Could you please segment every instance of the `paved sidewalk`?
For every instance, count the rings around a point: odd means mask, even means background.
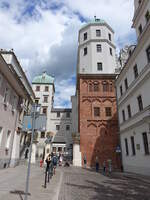
[[[36,166],[31,166],[30,187],[29,191],[32,195],[28,197],[28,200],[57,200],[58,198],[60,186],[61,181],[63,172],[62,172],[58,169],[53,177],[47,185],[46,189],[41,186],[44,184],[44,169],[42,169]],[[20,196],[15,194],[11,194],[10,191],[19,190],[25,191],[25,184],[27,167],[28,166],[22,165],[15,168],[11,168],[0,170],[0,200],[21,200]],[[22,195],[22,196],[24,200],[24,195]]]
[[[107,176],[103,176],[102,174],[92,171],[79,168],[70,168],[66,169],[63,169],[64,173],[63,183],[61,189],[60,195],[59,196],[59,200],[150,200],[150,184],[145,182],[140,179],[134,179],[122,176],[115,176],[113,175],[109,177]]]

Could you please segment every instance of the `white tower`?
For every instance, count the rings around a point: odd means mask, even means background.
[[[78,64],[77,73],[80,74],[100,74],[113,73],[115,72],[116,64],[115,48],[114,41],[114,32],[112,29],[104,20],[98,19],[95,17],[96,18],[92,21],[83,26],[79,31],[79,36],[78,40],[79,44],[78,49],[78,61],[77,66]]]

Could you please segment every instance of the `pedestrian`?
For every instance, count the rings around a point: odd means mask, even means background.
[[[55,176],[55,172],[57,164],[57,158],[55,154],[52,159],[53,167],[53,173]]]
[[[100,171],[99,170],[99,163],[98,156],[96,156],[96,172]]]
[[[59,162],[59,166],[62,166],[63,159],[62,155],[60,155]]]
[[[106,170],[106,164],[104,160],[103,165],[103,173],[105,176]]]
[[[83,159],[84,167],[85,169],[86,167],[87,161],[86,156],[85,154]]]
[[[45,161],[47,165],[46,167],[46,171],[45,174],[46,172],[45,177],[45,181],[47,178],[47,173],[48,175],[48,181],[49,183],[49,178],[50,170],[51,158],[50,154],[49,154],[46,159]]]

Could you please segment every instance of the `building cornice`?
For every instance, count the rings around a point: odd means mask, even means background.
[[[122,69],[120,73],[117,78],[116,83],[119,84],[119,83],[122,79],[124,75],[128,69],[128,68],[132,66],[134,61],[135,61],[136,57],[143,47],[146,42],[149,38],[150,27],[150,23],[149,22],[148,26],[146,26],[144,31],[140,38],[139,39],[138,43],[131,55],[128,59],[126,63]]]
[[[90,39],[81,44],[79,44],[79,48],[89,44],[89,43],[93,42],[97,43],[104,42],[108,43],[109,45],[115,49],[116,49],[116,47],[113,43],[106,39]]]
[[[132,27],[135,27],[137,23],[139,20],[139,19],[143,12],[149,1],[150,0],[144,0],[144,2],[143,0],[136,11],[135,10],[134,16],[132,22],[133,20],[133,24]]]
[[[86,25],[79,30],[79,33],[84,30],[88,28],[90,26],[104,26],[108,28],[113,34],[114,32],[114,30],[105,22],[103,23],[90,23]]]

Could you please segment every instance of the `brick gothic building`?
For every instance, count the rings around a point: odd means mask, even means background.
[[[112,160],[113,168],[118,168],[120,164],[120,159],[116,152],[116,147],[119,145],[118,130],[117,109],[116,104],[116,97],[114,84],[115,78],[115,74],[97,75],[91,74],[93,75],[80,75],[78,79],[79,87],[79,91],[78,96],[79,104],[79,122],[80,144],[80,149],[82,157],[86,156],[87,160],[87,165],[91,167],[96,165],[95,164],[96,155],[97,156],[101,165],[102,165],[105,160],[108,165],[108,160]]]
[[[98,156],[101,167],[104,161],[108,164],[108,160],[112,161],[113,168],[120,166],[119,157],[116,152],[116,149],[119,144],[118,125],[117,117],[116,100],[116,96],[114,83],[115,79],[116,58],[114,40],[114,32],[110,26],[103,20],[95,18],[94,20],[86,24],[79,30],[78,49],[77,72],[77,85],[76,96],[72,99],[73,105],[72,103],[73,109],[77,106],[78,113],[73,113],[74,119],[78,117],[78,129],[74,129],[75,140],[74,149],[74,159],[73,164],[79,166],[83,165],[83,159],[85,155],[86,157],[88,166],[95,166],[96,156]]]

